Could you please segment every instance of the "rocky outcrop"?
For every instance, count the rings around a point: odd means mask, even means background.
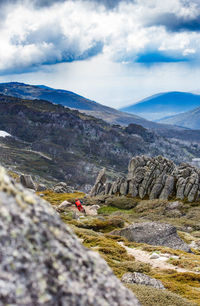
[[[200,169],[184,163],[179,166],[177,166],[171,161],[161,156],[153,158],[145,156],[138,156],[131,159],[128,168],[128,174],[126,178],[118,178],[114,183],[107,182],[106,184],[105,175],[102,182],[95,185],[92,190],[92,195],[105,194],[114,195],[112,194],[126,195],[130,195],[134,197],[153,199],[168,199],[173,196],[180,200],[186,199],[191,202],[200,200]]]
[[[34,182],[33,181],[32,177],[29,175],[22,174],[20,177],[20,181],[23,186],[30,189],[36,190],[36,186]]]
[[[122,282],[132,284],[138,284],[140,285],[151,286],[157,289],[165,289],[161,281],[157,280],[154,278],[152,278],[142,273],[133,272],[135,273],[128,272],[122,276]]]
[[[60,182],[54,186],[53,191],[56,193],[73,193],[74,191],[73,187],[69,186],[64,182]]]
[[[62,222],[57,214],[49,204],[15,183],[5,173],[4,169],[0,167],[0,247],[1,251],[0,272],[0,289],[1,305],[47,305],[51,306],[62,305],[70,305],[74,306],[81,305],[116,305],[135,306],[139,304],[133,293],[126,289],[114,275],[103,259],[97,254],[84,248],[68,227]]]
[[[90,196],[94,196],[98,194],[101,194],[103,191],[105,194],[105,188],[109,194],[110,188],[107,187],[109,186],[105,186],[106,178],[105,172],[105,168],[101,170],[98,175],[94,186],[93,187],[90,193]]]
[[[112,232],[112,234],[119,235],[126,238],[130,241],[133,241],[139,243],[144,243],[157,246],[164,246],[169,247],[173,249],[177,249],[189,252],[191,251],[189,246],[178,236],[177,231],[175,227],[169,224],[160,223],[154,222],[142,222],[144,223],[139,223],[133,224],[121,230]]]

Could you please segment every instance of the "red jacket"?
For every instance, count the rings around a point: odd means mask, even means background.
[[[75,204],[79,211],[81,211],[83,208],[81,204],[80,200],[76,200],[78,201],[75,201]]]

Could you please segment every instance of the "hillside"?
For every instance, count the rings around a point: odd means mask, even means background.
[[[175,125],[188,128],[197,130],[200,129],[200,107],[199,107],[187,112],[181,113],[177,115],[161,119],[157,122]]]
[[[117,175],[126,171],[129,158],[136,155],[147,154],[152,156],[161,154],[171,159],[177,163],[188,161],[200,156],[200,146],[196,144],[192,145],[182,144],[174,140],[169,140],[147,130],[141,126],[132,124],[127,127],[112,126],[101,120],[81,113],[75,110],[71,110],[60,105],[55,105],[49,102],[40,100],[26,100],[0,95],[0,130],[8,133],[14,137],[0,137],[0,143],[1,149],[0,153],[1,163],[6,167],[34,175],[35,176],[40,176],[41,180],[56,181],[64,181],[78,188],[86,189],[93,184],[96,175],[100,168],[107,167],[109,176],[113,178]]]
[[[156,120],[167,116],[171,116],[183,112],[188,111],[200,106],[200,95],[190,93],[182,92],[168,92],[166,93],[162,93],[155,95],[149,97],[143,100],[129,106],[119,109],[124,112],[131,113],[141,116],[146,119],[151,120]],[[166,122],[161,121],[165,124]]]
[[[200,136],[198,132],[194,131],[187,131],[183,128],[149,121],[135,115],[122,112],[117,110],[113,108],[108,107],[87,99],[71,92],[63,90],[58,90],[47,87],[43,85],[39,86],[27,85],[28,84],[18,83],[13,82],[11,83],[6,83],[0,84],[0,93],[11,96],[26,99],[45,99],[45,100],[56,104],[60,104],[64,106],[69,108],[76,109],[84,113],[95,117],[103,120],[110,124],[114,124],[119,125],[126,126],[132,123],[143,126],[148,129],[155,130],[158,134],[162,136],[191,142],[191,141],[195,142],[200,143]]]
[[[25,99],[40,99],[65,106],[69,108],[76,109],[89,115],[102,119],[107,122],[112,124],[127,125],[133,123],[142,125],[147,128],[154,128],[156,129],[160,127],[160,125],[146,120],[136,115],[124,113],[113,108],[108,107],[96,102],[92,101],[72,92],[64,90],[50,88],[44,85],[38,86],[31,85],[20,83],[14,82],[9,83],[4,83],[0,84],[0,93],[6,95],[20,98]]]

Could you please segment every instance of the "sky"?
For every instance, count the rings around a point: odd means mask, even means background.
[[[200,93],[199,83],[200,75],[200,0],[80,0],[0,0],[0,82],[16,81],[32,84],[43,84],[51,87],[69,90],[106,105],[112,106],[117,108],[134,103],[146,97],[157,93],[169,91],[183,91]]]

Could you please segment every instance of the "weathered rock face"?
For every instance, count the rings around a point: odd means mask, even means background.
[[[126,238],[130,241],[134,241],[140,243],[146,243],[151,245],[155,245],[166,246],[175,249],[184,250],[182,251],[190,252],[190,247],[178,236],[176,228],[173,226],[168,224],[153,222],[142,222],[144,223],[139,223],[133,224],[121,230],[112,233],[117,234]]]
[[[23,186],[30,189],[36,190],[36,187],[34,182],[33,181],[32,177],[30,175],[26,175],[22,174],[20,177],[20,181]]]
[[[126,283],[135,284],[133,283],[137,284],[149,286],[151,286],[158,289],[165,289],[161,281],[157,280],[154,278],[152,278],[142,273],[133,272],[135,273],[128,272],[122,276],[122,282]]]
[[[178,167],[171,161],[161,156],[153,158],[145,156],[139,156],[131,159],[128,169],[128,174],[126,178],[118,178],[115,182],[111,183],[109,182],[105,184],[105,176],[103,182],[99,183],[94,186],[92,195],[105,194],[113,195],[114,194],[125,195],[129,194],[135,197],[139,197],[142,199],[146,197],[150,199],[168,199],[172,196],[174,196],[178,199],[186,199],[191,202],[193,201],[200,200],[200,169],[199,169],[187,164],[182,164]]]
[[[15,183],[6,175],[4,169],[0,167],[0,247],[1,251],[0,274],[0,287],[1,305],[57,305],[108,305],[139,305],[134,295],[127,289],[122,284],[114,275],[103,259],[97,254],[85,249],[71,231],[60,219],[56,213],[49,204]]]

